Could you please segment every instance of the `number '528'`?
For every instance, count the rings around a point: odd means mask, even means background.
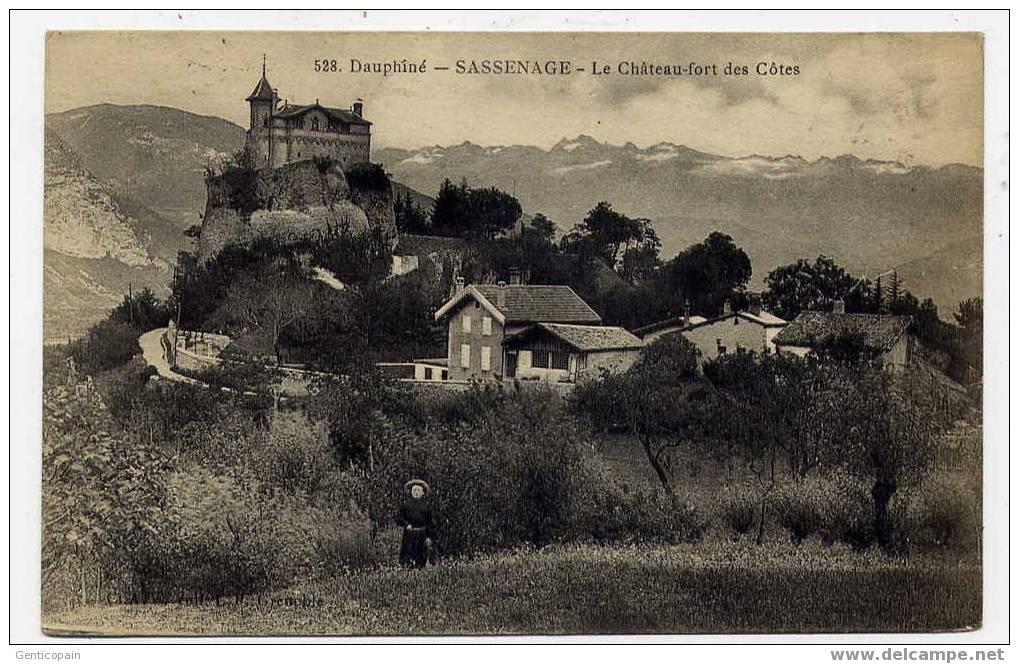
[[[333,59],[326,59],[322,60],[316,59],[314,62],[314,70],[317,72],[334,72],[338,71],[337,64],[337,60]]]

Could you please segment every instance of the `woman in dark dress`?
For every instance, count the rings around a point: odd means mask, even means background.
[[[407,482],[404,486],[406,497],[398,512],[397,523],[403,527],[400,555],[400,564],[405,567],[424,567],[427,561],[431,545],[434,526],[432,512],[426,497],[430,490],[428,483],[419,479],[414,479]]]

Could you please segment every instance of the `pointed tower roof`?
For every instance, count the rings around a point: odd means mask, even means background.
[[[265,58],[263,55],[263,69],[261,78],[252,93],[246,99],[246,101],[273,101],[275,97],[273,90],[266,76],[266,69]]]

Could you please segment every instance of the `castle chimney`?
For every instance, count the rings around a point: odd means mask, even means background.
[[[836,299],[833,304],[833,313],[840,314],[846,314],[845,305],[845,301],[841,299]]]
[[[363,113],[363,107],[364,103],[362,99],[358,98],[353,103],[351,107],[352,113],[358,117],[362,117]]]
[[[510,267],[509,270],[509,283],[512,285],[522,285],[521,273],[521,269],[517,267]]]
[[[728,315],[732,313],[732,308],[731,301],[727,299],[724,301],[723,306],[722,315]]]
[[[498,281],[497,305],[496,306],[501,309],[505,308],[506,304],[506,281]]]

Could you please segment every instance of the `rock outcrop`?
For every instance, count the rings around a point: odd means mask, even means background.
[[[284,242],[293,242],[338,230],[346,230],[356,235],[375,230],[393,246],[397,237],[391,185],[386,181],[384,186],[377,182],[372,186],[358,184],[362,178],[348,178],[337,163],[308,160],[279,167],[249,171],[231,169],[209,180],[207,201],[198,248],[199,259],[205,261],[213,257],[227,244],[248,242],[261,237],[272,237]]]

